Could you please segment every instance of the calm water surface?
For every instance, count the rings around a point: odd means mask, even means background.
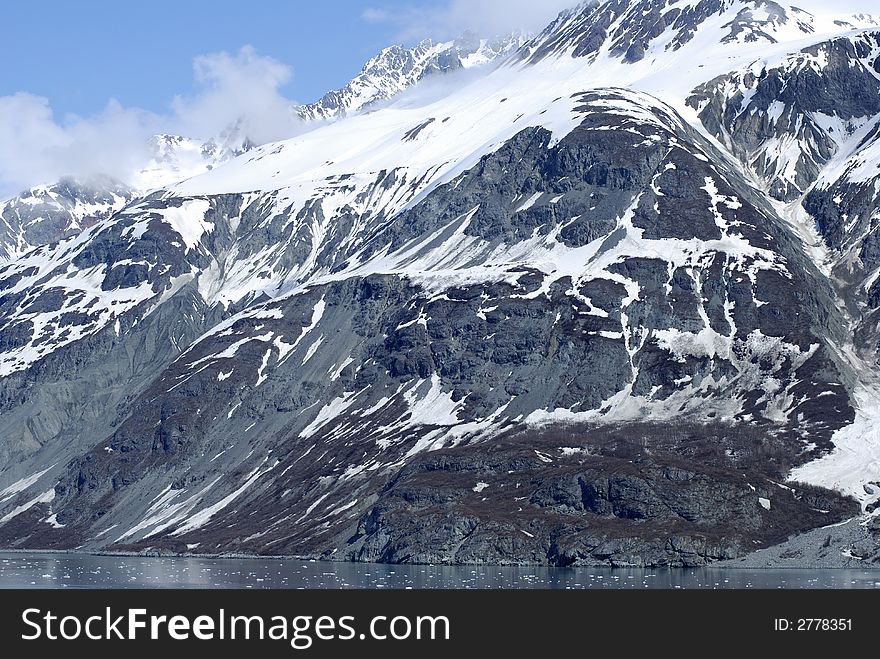
[[[117,557],[65,554],[0,553],[0,588],[344,588],[612,588],[880,588],[880,570],[752,570],[709,568],[666,570],[631,568],[586,568],[402,566],[314,562],[292,559],[230,559]]]

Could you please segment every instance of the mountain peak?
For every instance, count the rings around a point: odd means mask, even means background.
[[[410,87],[428,76],[484,65],[512,53],[528,40],[522,32],[513,32],[507,35],[486,40],[468,30],[454,40],[442,42],[426,39],[411,48],[401,45],[393,45],[385,48],[367,62],[360,73],[341,89],[330,91],[315,103],[303,106],[300,110],[300,115],[304,120],[334,119],[354,113],[387,99]]]
[[[516,56],[378,105],[427,76],[495,61],[518,46],[519,37],[493,42],[468,33],[453,41],[389,47],[375,56],[351,84],[303,111],[311,130],[252,150],[202,175],[141,197],[67,240],[19,253],[0,270],[0,546],[89,550],[272,554],[377,561],[688,565],[731,558],[880,508],[880,334],[880,235],[875,231],[880,195],[880,29],[853,31],[858,22],[818,16],[775,2],[735,0],[605,0],[568,10]],[[154,138],[159,169],[172,170],[181,153],[206,170],[206,156],[247,147],[241,122],[210,143],[165,134]],[[846,562],[880,560],[880,528],[869,546]],[[60,202],[76,190],[68,183],[33,193]],[[33,229],[49,225],[36,214]]]
[[[818,17],[800,8],[767,0],[589,0],[563,12],[539,35],[523,48],[522,56],[532,63],[551,55],[567,54],[574,57],[596,57],[601,52],[629,63],[641,61],[650,52],[674,52],[691,42],[699,31],[712,32],[709,43],[722,44],[778,43],[798,40],[817,33],[831,32],[847,26],[853,29],[877,25],[877,19],[867,15],[848,16],[846,21]]]
[[[135,191],[121,182],[106,176],[96,176],[80,178],[70,176],[62,178],[55,183],[35,186],[24,191],[14,198],[0,204],[0,262],[11,259],[35,247],[55,242],[74,235],[108,217],[135,197]]]
[[[248,136],[242,121],[238,120],[215,136],[204,140],[169,134],[156,134],[147,141],[151,155],[150,159],[134,176],[134,187],[143,190],[153,190],[205,172],[222,163],[246,152],[257,146]]]

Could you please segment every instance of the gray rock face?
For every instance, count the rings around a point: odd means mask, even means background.
[[[810,489],[789,491],[751,470],[767,463],[750,449],[757,437],[722,428],[669,426],[664,440],[655,426],[607,430],[573,426],[560,431],[511,433],[493,445],[438,451],[416,459],[383,489],[377,502],[359,524],[343,558],[368,561],[444,563],[548,563],[554,565],[617,565],[694,566],[732,557],[778,542],[789,534],[821,522],[825,515],[853,514],[853,507]],[[835,513],[818,513],[813,507],[820,500],[835,508]],[[687,453],[665,452],[685,439]],[[738,457],[730,461],[724,454],[732,448]],[[769,511],[761,502],[771,500]]]
[[[877,334],[877,311],[880,301],[877,273],[880,268],[880,251],[873,227],[879,202],[876,164],[880,115],[880,32],[871,30],[808,47],[784,60],[781,65],[769,68],[756,66],[713,80],[698,88],[687,101],[698,113],[705,126],[756,175],[773,198],[789,204],[796,221],[813,222],[827,250],[826,262],[852,321],[852,343],[868,362],[876,362],[880,338]]]
[[[791,201],[801,196],[817,179],[821,170],[866,120],[880,115],[880,81],[877,77],[877,46],[880,41],[880,32],[838,39],[806,48],[799,54],[788,57],[781,66],[770,68],[763,66],[721,77],[698,88],[688,100],[688,104],[697,109],[702,123],[765,182],[770,196],[782,201]],[[833,229],[820,222],[822,233],[834,243]]]

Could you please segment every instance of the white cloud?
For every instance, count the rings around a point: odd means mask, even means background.
[[[48,99],[23,92],[0,97],[0,198],[8,197],[33,184],[53,181],[64,175],[86,175],[104,173],[127,181],[148,158],[147,138],[157,133],[169,133],[204,139],[215,137],[235,122],[251,141],[261,143],[291,136],[300,130],[293,108],[295,104],[281,95],[280,90],[293,76],[290,67],[271,58],[258,55],[252,47],[246,46],[236,53],[218,53],[197,57],[193,64],[196,93],[188,97],[173,98],[169,113],[157,114],[134,108],[125,108],[112,99],[100,114],[90,117],[69,116],[60,119],[55,116]]]
[[[109,102],[102,114],[87,119],[71,116],[61,123],[56,120],[47,99],[22,92],[0,98],[0,193],[12,194],[28,186],[41,182],[52,181],[66,174],[108,173],[123,177],[146,159],[146,139],[155,123],[153,115],[139,110],[124,108],[114,101]]]
[[[381,8],[369,7],[362,11],[361,16],[362,19],[369,23],[375,23],[388,22],[393,19],[393,13]]]
[[[236,54],[221,52],[197,57],[193,64],[195,78],[199,91],[194,98],[176,97],[172,103],[178,127],[177,132],[189,136],[211,137],[239,121],[241,128],[252,141],[262,143],[280,139],[295,134],[298,125],[292,102],[281,95],[279,90],[292,79],[292,71],[290,67],[272,58],[259,56],[251,46],[245,46]]]
[[[393,10],[384,9],[381,5],[363,11],[361,16],[365,21],[391,23],[400,29],[399,38],[404,41],[418,40],[427,37],[443,39],[456,37],[467,29],[485,36],[496,36],[515,30],[538,31],[547,25],[562,10],[578,4],[576,0],[446,0],[443,4],[427,7],[411,6]]]

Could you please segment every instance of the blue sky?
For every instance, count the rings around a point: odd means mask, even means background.
[[[348,0],[322,2],[198,0],[123,2],[119,0],[82,0],[75,2],[4,2],[0,11],[6,28],[0,44],[0,58],[7,63],[0,75],[0,96],[24,90],[50,99],[57,114],[89,114],[101,111],[109,99],[156,112],[164,111],[173,97],[193,88],[192,60],[199,55],[220,51],[235,51],[249,43],[260,53],[291,65],[295,72],[291,82],[280,90],[296,100],[311,101],[355,75],[364,60],[396,37],[394,24],[365,21],[361,16],[371,3]]]
[[[327,0],[320,2],[285,0],[152,0],[143,3],[112,0],[43,1],[5,0],[0,6],[4,35],[0,42],[0,61],[7,63],[0,74],[0,97],[21,91],[48,98],[57,118],[68,114],[87,115],[100,112],[112,97],[123,106],[165,112],[174,96],[193,92],[192,62],[197,56],[222,51],[233,52],[250,43],[259,55],[271,57],[291,67],[292,79],[278,90],[293,101],[310,102],[353,77],[368,58],[385,46],[398,41],[413,41],[425,36],[444,38],[465,27],[470,13],[478,29],[486,26],[481,14],[491,12],[506,3],[478,1],[469,3],[439,0]],[[551,15],[566,1],[543,1],[549,10],[528,10],[522,23],[534,22],[533,16]],[[518,9],[508,20],[514,24],[524,12]],[[506,11],[497,25],[504,29]]]

